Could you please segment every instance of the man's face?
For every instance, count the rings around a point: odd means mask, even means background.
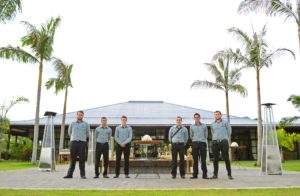
[[[181,126],[182,124],[182,119],[180,118],[176,118],[176,124],[177,126]]]
[[[216,111],[214,115],[215,119],[216,120],[220,120],[222,116],[221,113],[217,112]]]
[[[84,115],[82,114],[84,113],[78,112],[77,113],[77,120],[80,121],[82,120]]]
[[[127,118],[121,118],[121,123],[122,125],[126,125],[127,121]]]
[[[101,123],[103,127],[106,127],[107,123],[107,119],[101,119]]]
[[[201,119],[199,115],[195,115],[194,118],[195,124],[199,124],[200,123],[200,119]]]

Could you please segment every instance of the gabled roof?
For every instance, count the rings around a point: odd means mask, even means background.
[[[197,111],[201,116],[202,122],[209,125],[213,120],[214,116],[214,112],[190,107],[169,103],[161,101],[129,101],[127,102],[110,105],[89,109],[84,110],[84,121],[86,121],[91,125],[99,125],[101,116],[106,116],[108,119],[108,124],[113,126],[120,124],[120,117],[125,114],[128,118],[128,124],[134,126],[169,126],[175,124],[175,118],[180,115],[183,119],[183,124],[187,125],[193,123],[193,116]],[[240,117],[234,116],[230,116],[231,124],[237,126],[256,126],[257,121],[247,118]],[[20,121],[15,121],[11,122],[11,125],[34,125],[34,120],[24,120]],[[69,124],[76,119],[76,112],[71,112],[66,114],[66,124]],[[57,125],[61,124],[62,115],[60,114],[54,118],[54,124]],[[40,125],[44,125],[46,122],[46,117],[42,117],[44,118],[40,118]],[[223,118],[227,118],[225,114],[223,114]]]

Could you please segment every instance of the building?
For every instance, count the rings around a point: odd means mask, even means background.
[[[166,144],[168,141],[168,132],[170,127],[175,124],[175,118],[180,115],[183,119],[183,124],[188,127],[189,125],[193,123],[193,116],[197,111],[201,116],[201,121],[209,126],[214,119],[214,112],[160,101],[130,101],[122,103],[114,104],[95,108],[83,110],[85,114],[83,119],[91,125],[91,129],[95,129],[99,125],[101,116],[107,116],[109,126],[114,130],[116,126],[120,124],[120,117],[125,114],[128,118],[128,123],[133,129],[133,140],[140,140],[146,133],[156,140],[161,140]],[[237,142],[239,145],[238,155],[241,160],[251,160],[256,159],[257,151],[257,137],[256,131],[257,121],[244,117],[230,116],[230,118],[232,129],[232,141]],[[11,122],[11,130],[10,134],[14,136],[27,136],[33,139],[34,120],[23,120],[21,121],[15,121]],[[66,130],[64,146],[65,148],[69,148],[69,137],[67,133],[68,124],[69,124],[76,119],[76,112],[71,112],[66,114]],[[57,115],[54,120],[55,132],[56,148],[58,148],[60,133],[60,127],[62,115]],[[44,125],[46,121],[46,117],[40,119],[40,129],[39,140],[42,140]],[[211,136],[209,136],[209,146],[211,146]],[[299,148],[296,156],[299,160]],[[225,113],[222,118],[226,118]]]

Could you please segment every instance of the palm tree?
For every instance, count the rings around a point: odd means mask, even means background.
[[[298,95],[291,95],[288,99],[288,101],[292,101],[291,102],[294,106],[296,108],[300,108],[300,96]]]
[[[18,96],[16,97],[11,99],[8,104],[4,103],[4,104],[0,106],[0,159],[1,161],[2,143],[2,135],[4,131],[9,131],[9,119],[7,115],[10,110],[17,104],[25,103],[29,102],[29,99],[22,96]]]
[[[22,23],[26,26],[27,30],[27,34],[21,38],[22,45],[30,48],[31,52],[26,51],[26,50],[19,47],[15,47],[9,46],[0,48],[0,58],[15,60],[24,63],[31,63],[38,64],[39,66],[38,81],[37,96],[34,131],[33,146],[32,158],[31,162],[36,164],[37,156],[37,150],[39,131],[39,120],[40,104],[41,96],[42,78],[43,66],[44,62],[49,61],[52,57],[54,38],[55,32],[62,18],[58,17],[56,18],[52,18],[44,24],[41,25],[40,29],[29,23],[24,21]]]
[[[258,142],[257,149],[257,165],[261,165],[261,154],[262,132],[262,123],[261,104],[261,100],[260,77],[260,70],[265,67],[267,68],[271,66],[276,58],[286,53],[290,53],[295,58],[294,54],[291,50],[284,48],[279,48],[275,50],[269,50],[268,46],[266,42],[265,37],[267,30],[266,29],[266,24],[259,33],[253,32],[254,33],[250,36],[245,32],[238,28],[233,27],[227,31],[232,34],[242,43],[243,47],[243,54],[240,49],[230,55],[234,58],[234,62],[246,67],[250,69],[254,69],[256,73],[256,79],[257,101],[257,119],[258,123],[257,130],[257,138]],[[219,55],[222,56],[222,52],[220,52]]]
[[[300,18],[299,20],[300,12],[300,1],[296,0],[292,2],[290,1],[270,0],[243,0],[240,4],[238,10],[239,13],[248,13],[252,11],[263,11],[269,16],[281,16],[285,17],[285,20],[290,19],[292,19],[296,23],[298,31],[298,36],[299,48],[300,46]]]
[[[226,107],[227,119],[229,123],[230,121],[229,104],[229,92],[235,92],[240,94],[243,96],[247,96],[247,92],[246,88],[239,83],[241,75],[241,69],[235,69],[229,70],[230,56],[229,58],[228,54],[225,61],[222,57],[218,57],[217,60],[218,64],[217,65],[213,63],[205,63],[208,69],[214,77],[215,79],[214,81],[202,80],[197,80],[192,83],[191,88],[199,87],[215,89],[224,91],[225,95],[226,103]]]
[[[54,67],[58,74],[57,78],[51,78],[47,81],[45,85],[47,89],[49,89],[54,86],[55,88],[55,94],[58,94],[59,91],[61,91],[65,90],[64,104],[63,108],[63,112],[61,128],[60,141],[59,146],[59,150],[63,149],[64,136],[65,130],[65,125],[66,113],[67,103],[68,89],[69,87],[73,87],[72,85],[71,76],[73,65],[71,64],[69,65],[64,63],[62,60],[55,58],[55,60],[53,63]]]
[[[17,13],[17,12],[21,12],[22,8],[21,7],[21,0],[1,0],[0,3],[0,22],[6,23],[4,22],[9,21],[13,19],[14,19]]]

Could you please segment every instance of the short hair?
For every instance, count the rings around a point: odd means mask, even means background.
[[[124,115],[120,118],[123,119],[123,118],[127,119],[127,116]]]
[[[219,112],[218,110],[213,113],[219,113],[221,115],[222,114],[220,110]]]
[[[101,120],[107,120],[107,117],[101,117]]]
[[[181,116],[177,116],[176,119],[178,119],[179,118],[182,122],[182,117]]]
[[[201,117],[199,113],[195,113],[194,116],[194,117],[197,116]]]
[[[77,115],[79,113],[82,113],[84,116],[84,112],[81,110],[77,111]]]

